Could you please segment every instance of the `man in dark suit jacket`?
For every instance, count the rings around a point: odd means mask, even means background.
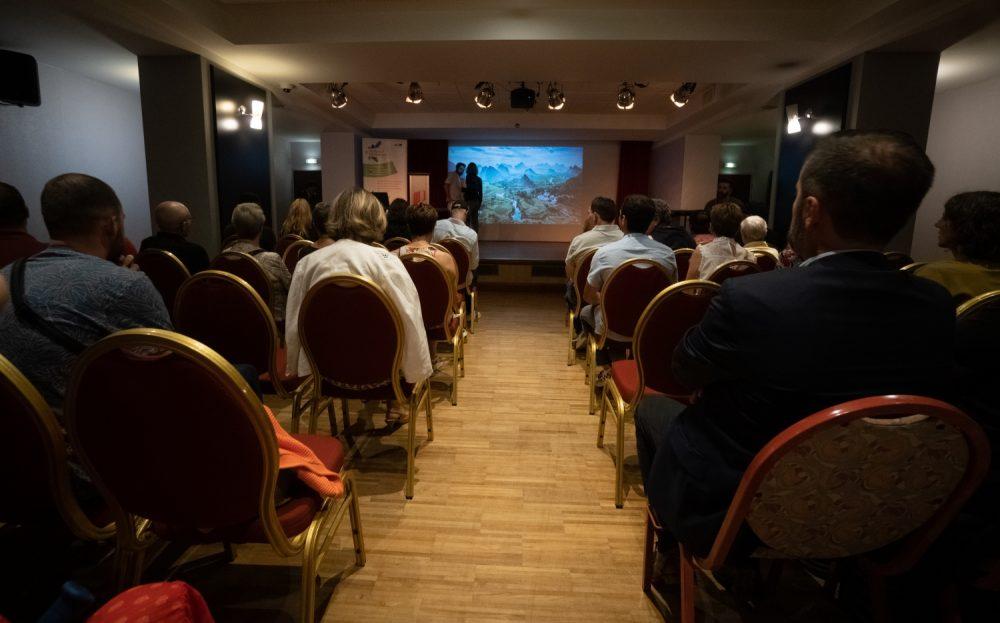
[[[187,240],[193,218],[188,208],[182,203],[174,201],[166,201],[157,205],[154,211],[154,218],[158,230],[156,234],[143,240],[140,247],[140,251],[148,249],[160,249],[174,254],[187,268],[190,273],[194,274],[208,268],[209,260],[206,250],[199,245]]]
[[[806,259],[800,267],[727,280],[699,325],[691,330],[672,355],[676,377],[702,396],[689,408],[663,397],[643,400],[636,415],[638,452],[649,502],[675,538],[701,556],[709,551],[745,469],[758,451],[787,426],[819,410],[855,398],[888,393],[945,396],[954,370],[954,309],[945,288],[889,267],[880,251],[917,209],[933,178],[933,166],[913,139],[899,134],[849,132],[827,137],[808,157],[800,174],[790,236],[797,253]]]

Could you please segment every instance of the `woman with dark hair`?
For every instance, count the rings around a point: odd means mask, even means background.
[[[710,224],[710,219],[707,212],[697,212],[690,216],[690,228],[692,236],[696,244],[701,245],[712,241],[716,237],[711,233]]]
[[[395,198],[389,205],[387,212],[387,228],[384,236],[384,240],[388,240],[395,237],[410,238],[411,233],[407,225],[407,209],[409,205],[405,199],[399,198]]]
[[[948,289],[958,303],[988,291],[1000,290],[1000,192],[976,191],[955,195],[946,202],[942,217],[935,225],[938,230],[938,245],[952,253],[954,259],[931,262],[917,269],[914,274],[939,283]]]
[[[754,261],[754,255],[736,242],[740,227],[744,217],[741,207],[734,203],[720,203],[713,206],[710,211],[711,230],[715,237],[712,241],[698,246],[691,257],[686,279],[707,279],[724,263],[734,260],[745,260]]]
[[[481,206],[483,197],[482,179],[478,175],[478,166],[474,163],[469,163],[466,169],[466,173],[464,193],[464,198],[468,208],[468,226],[478,232],[478,212]]]
[[[431,245],[437,218],[437,210],[428,204],[422,203],[417,205],[409,206],[406,210],[406,219],[409,231],[412,235],[410,243],[397,249],[393,253],[401,257],[413,253],[418,253],[432,257],[439,262],[447,275],[457,284],[458,274],[456,262],[451,254]]]

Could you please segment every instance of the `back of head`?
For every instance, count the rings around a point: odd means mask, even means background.
[[[829,136],[819,141],[805,161],[799,179],[803,196],[813,196],[819,199],[837,235],[846,242],[883,246],[898,232],[916,211],[933,181],[934,167],[920,146],[908,134],[885,131],[844,131]]]
[[[452,217],[464,221],[467,215],[468,207],[464,200],[458,200],[450,202],[449,206],[449,210]]]
[[[752,215],[745,218],[740,225],[740,232],[741,238],[744,243],[755,242],[764,240],[767,234],[767,222],[761,217],[756,215]]]
[[[157,205],[154,210],[154,218],[158,231],[181,234],[186,234],[185,228],[185,224],[190,221],[190,213],[188,209],[184,204],[174,201],[164,201]]]
[[[45,185],[41,197],[41,209],[43,218],[51,239],[69,239],[92,234],[103,219],[121,214],[122,208],[120,201],[111,187],[104,182],[92,176],[76,173],[68,173],[53,178]]]
[[[710,211],[710,219],[712,232],[717,236],[732,238],[736,238],[740,230],[740,226],[744,218],[742,210],[738,204],[729,202],[723,202],[712,207]]]
[[[652,198],[655,208],[656,220],[663,225],[669,225],[671,217],[671,211],[669,205],[665,200],[658,198]]]
[[[655,217],[655,206],[652,200],[648,196],[637,194],[626,196],[622,204],[621,212],[625,219],[625,223],[629,232],[636,233],[645,233],[648,229]]]
[[[616,219],[618,215],[618,210],[613,199],[601,196],[593,198],[591,205],[591,211],[597,215],[601,220],[607,223],[613,223]]]
[[[704,212],[698,212],[690,216],[690,225],[691,233],[695,235],[704,234],[710,234],[710,220],[708,215]]]
[[[946,202],[944,210],[944,220],[948,223],[957,253],[963,258],[973,262],[991,265],[1000,265],[1000,192],[984,191],[962,193],[954,196]]]
[[[29,215],[29,211],[20,192],[12,185],[0,182],[0,228],[5,228],[12,229],[25,227]]]
[[[409,204],[406,199],[398,198],[392,200],[388,208],[388,215],[390,219],[399,218],[405,218]]]
[[[231,222],[237,235],[242,239],[246,239],[251,240],[257,237],[261,232],[265,221],[265,217],[261,206],[256,203],[240,203],[235,207],[231,216]]]
[[[331,215],[327,227],[327,232],[334,240],[349,239],[368,244],[375,241],[381,241],[387,224],[385,212],[382,205],[374,195],[366,190],[359,188],[355,188],[341,192],[334,202]]]
[[[312,214],[312,223],[314,229],[320,237],[327,235],[327,225],[332,208],[331,204],[327,202],[318,202],[313,209]]]
[[[299,235],[308,234],[312,219],[311,209],[308,201],[303,198],[297,198],[290,204],[289,211],[282,225],[282,234],[295,234]]]
[[[437,210],[432,206],[426,203],[419,203],[421,204],[409,206],[406,211],[406,221],[410,231],[413,236],[423,236],[431,234],[434,230],[437,219]]]

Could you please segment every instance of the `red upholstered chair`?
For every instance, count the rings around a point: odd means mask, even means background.
[[[674,250],[676,265],[677,263],[677,277],[679,281],[686,279],[691,257],[695,249],[685,248]]]
[[[956,310],[956,318],[959,323],[964,322],[973,321],[979,318],[988,318],[1000,311],[1000,290],[997,290],[984,293],[970,299],[961,304]]]
[[[459,376],[464,374],[464,346],[461,337],[462,313],[454,314],[454,302],[456,298],[456,284],[433,257],[419,253],[411,253],[401,257],[404,266],[415,284],[420,299],[422,315],[431,352],[436,355],[436,346],[441,343],[451,344],[451,362],[452,366],[450,400],[452,405],[456,405]]]
[[[404,237],[393,237],[383,242],[383,244],[388,251],[393,251],[406,245],[410,243],[410,240]]]
[[[258,294],[267,305],[269,309],[273,309],[273,299],[271,282],[266,272],[257,260],[252,256],[246,253],[225,251],[212,260],[210,268],[232,274],[246,281]]]
[[[185,582],[174,581],[145,584],[137,586],[115,596],[88,618],[86,623],[126,623],[142,621],[164,623],[215,623],[204,599],[198,591]]]
[[[471,262],[470,251],[462,241],[456,238],[447,238],[440,240],[437,244],[449,251],[455,259],[458,270],[458,291],[463,293],[468,292],[470,299],[470,307],[469,314],[466,318],[466,326],[470,333],[475,333],[478,321],[478,295],[477,290],[470,282],[469,269]]]
[[[172,253],[158,249],[147,249],[136,256],[134,261],[142,272],[146,274],[161,295],[168,310],[172,310],[177,291],[190,275],[184,264]]]
[[[895,251],[888,251],[884,253],[886,259],[892,268],[897,269],[901,269],[915,262],[912,257],[904,253]]]
[[[780,264],[779,257],[776,250],[770,250],[762,248],[752,248],[751,251],[755,257],[756,264],[760,272],[768,272],[776,269]]]
[[[603,332],[599,335],[590,335],[588,340],[587,365],[590,389],[589,414],[595,413],[599,397],[596,385],[596,353],[606,345],[608,330],[631,340],[636,326],[645,308],[653,298],[672,283],[671,277],[665,268],[659,264],[645,259],[633,259],[625,262],[614,269],[603,285],[601,293],[601,307],[604,321]]]
[[[304,240],[299,240],[292,243],[283,251],[282,258],[290,274],[293,274],[296,266],[303,256],[303,252],[308,249],[316,249],[316,245],[312,241]]]
[[[197,274],[185,282],[178,293],[174,309],[174,326],[177,331],[210,347],[231,363],[253,365],[260,374],[260,385],[264,393],[293,398],[293,413],[300,413],[303,406],[302,398],[308,398],[308,391],[301,387],[305,379],[286,373],[286,353],[270,310],[258,294],[246,281],[232,274],[215,270],[208,270]]]
[[[274,252],[281,256],[284,256],[285,251],[295,242],[304,240],[304,237],[294,234],[287,234],[280,237],[276,243]]]
[[[433,441],[432,410],[428,383],[409,384],[402,379],[400,370],[404,336],[402,321],[395,306],[378,285],[364,277],[353,275],[339,275],[326,278],[311,287],[300,308],[298,322],[299,338],[312,369],[312,385],[313,393],[308,426],[310,432],[315,432],[317,416],[326,399],[341,399],[345,428],[349,429],[348,399],[377,400],[395,400],[409,407],[407,460],[406,499],[412,499],[415,467],[416,435],[415,423],[420,407],[424,406],[427,418],[427,439]],[[292,431],[298,431],[299,419],[293,418]]]
[[[116,534],[114,524],[105,525],[101,515],[107,515],[105,507],[90,509],[89,515],[79,505],[73,495],[70,485],[66,446],[60,426],[51,410],[37,390],[10,361],[0,355],[0,473],[6,475],[0,481],[0,523],[12,525],[28,525],[44,522],[58,515],[76,537],[87,540],[107,540]]]
[[[597,446],[603,447],[606,419],[609,412],[616,423],[616,451],[613,456],[616,468],[615,503],[617,508],[622,508],[624,499],[623,475],[624,443],[624,422],[632,417],[641,398],[654,394],[662,394],[683,402],[690,402],[690,392],[675,380],[671,367],[672,353],[689,329],[700,322],[714,296],[718,293],[720,286],[712,282],[703,280],[689,280],[676,283],[657,294],[645,309],[637,324],[633,339],[634,359],[617,361],[612,364],[610,379],[605,383],[601,405]]]
[[[578,337],[575,327],[575,320],[579,317],[581,309],[585,303],[583,297],[587,277],[589,273],[593,258],[598,248],[594,248],[579,253],[576,257],[576,266],[573,278],[571,282],[575,295],[576,307],[568,312],[568,330],[569,336],[567,365],[572,366],[576,360],[576,352],[575,343]]]
[[[289,500],[276,500],[279,457],[275,431],[260,401],[233,367],[208,346],[176,333],[154,329],[135,329],[114,333],[85,350],[74,366],[67,392],[65,417],[71,442],[83,465],[110,506],[116,521],[120,563],[130,585],[139,581],[143,554],[156,536],[182,544],[225,543],[267,543],[282,557],[302,556],[302,621],[313,621],[318,568],[332,535],[346,514],[350,515],[357,565],[365,563],[357,496],[350,478],[344,473],[345,498],[323,497],[295,481],[282,494]],[[345,449],[335,437],[297,436],[331,471],[342,471]]]
[[[743,476],[711,551],[705,558],[697,558],[681,544],[681,622],[695,623],[695,570],[715,571],[723,566],[740,529],[747,525],[764,545],[753,556],[777,559],[860,559],[862,570],[868,575],[873,599],[873,617],[877,622],[887,620],[883,578],[910,570],[984,479],[989,465],[989,444],[981,428],[957,408],[937,400],[915,396],[895,395],[866,398],[847,402],[806,417],[780,433],[758,453]],[[653,512],[648,513],[643,589],[653,597],[651,586],[655,539],[664,535]]]
[[[755,262],[747,260],[731,260],[718,267],[707,279],[721,285],[727,279],[761,272],[761,270]]]
[[[370,245],[377,248],[385,250],[389,250],[381,243],[376,241],[371,241]]]

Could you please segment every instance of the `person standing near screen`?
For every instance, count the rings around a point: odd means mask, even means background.
[[[464,197],[468,210],[468,226],[478,232],[478,214],[483,199],[482,180],[478,175],[478,166],[474,163],[469,163],[466,173],[464,193]]]
[[[463,200],[463,182],[462,177],[466,168],[464,163],[460,162],[456,164],[454,171],[450,172],[446,178],[445,185],[446,196],[449,204],[454,201],[458,201]]]

